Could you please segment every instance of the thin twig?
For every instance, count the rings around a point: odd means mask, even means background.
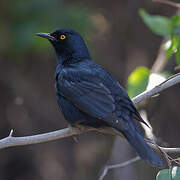
[[[11,129],[9,136],[12,137],[13,131],[13,129]]]
[[[169,160],[169,155],[165,152],[163,148],[161,148],[154,142],[150,140],[146,140],[146,142],[148,142],[154,145],[155,145],[156,149],[157,148],[164,158],[166,160],[168,168],[171,168],[172,167],[171,162],[170,158]]]
[[[103,170],[102,174],[100,175],[99,180],[103,180],[106,175],[107,174],[109,170],[116,168],[122,168],[134,163],[142,159],[138,156],[122,163],[113,165],[106,165],[104,169]]]
[[[131,100],[136,104],[139,103],[139,102],[152,96],[157,94],[162,91],[176,84],[180,83],[180,75],[179,73],[175,75],[171,78],[171,77],[162,83],[156,86],[152,89],[148,91],[146,91],[140,94]]]
[[[158,2],[164,4],[169,5],[176,8],[180,8],[180,3],[176,3],[168,0],[152,0],[152,2]]]
[[[14,146],[21,146],[25,145],[41,143],[59,139],[71,136],[80,134],[81,133],[94,130],[94,129],[91,128],[81,129],[69,127],[70,128],[67,128],[59,130],[52,132],[37,135],[21,137],[16,137],[12,136],[12,130],[9,136],[5,138],[0,140],[0,149],[1,149]],[[135,103],[135,104],[156,94],[167,88],[172,86],[180,82],[180,74],[178,74],[169,79],[152,89],[148,91],[142,93],[136,97],[131,100]],[[104,129],[106,130],[100,129],[99,131],[107,133],[117,134],[117,132],[113,132],[112,129]]]
[[[164,151],[168,153],[180,153],[180,148],[168,148],[160,147],[159,145],[159,149],[160,148]]]
[[[174,159],[170,157],[171,161],[175,163],[176,165],[180,166],[179,158],[175,159]]]

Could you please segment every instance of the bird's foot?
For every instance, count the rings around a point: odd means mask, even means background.
[[[75,142],[77,143],[78,142],[78,138],[77,135],[73,135],[72,137]],[[72,126],[70,123],[68,126],[68,128],[70,128],[71,129],[75,127],[76,128],[78,127]],[[80,128],[78,128],[78,129],[79,129]]]
[[[73,140],[77,143],[78,141],[78,137],[76,136],[72,136]]]

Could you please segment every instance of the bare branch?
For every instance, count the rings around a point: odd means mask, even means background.
[[[168,0],[151,0],[154,2],[158,2],[164,4],[169,5],[176,8],[180,8],[180,3],[176,3]]]
[[[158,85],[152,89],[148,91],[146,91],[140,94],[134,98],[132,100],[134,104],[136,104],[140,102],[145,99],[150,98],[150,97],[155,95],[168,88],[176,84],[180,83],[180,73],[176,74],[168,79],[162,83]]]
[[[138,156],[122,163],[113,165],[106,165],[102,173],[99,178],[99,180],[103,180],[104,178],[107,174],[109,170],[116,168],[122,168],[134,163],[135,162],[139,161],[140,160],[142,159]]]
[[[180,153],[180,148],[168,148],[160,147],[159,145],[160,149],[162,149],[164,152],[169,153]]]
[[[55,131],[48,133],[41,134],[37,135],[30,136],[18,137],[13,137],[12,134],[12,129],[9,136],[0,140],[0,149],[3,149],[8,147],[17,146],[21,146],[25,145],[41,143],[50,141],[54,140],[71,136],[76,135],[77,135],[86,131],[91,130],[89,129],[80,130],[76,128],[68,127],[70,128],[67,128]]]
[[[12,136],[13,131],[11,129],[11,132],[9,136],[5,138],[0,140],[0,149],[1,149],[14,146],[21,146],[25,145],[41,143],[59,139],[62,138],[77,135],[91,130],[95,130],[96,129],[89,128],[81,129],[69,127],[64,129],[42,134],[30,136],[20,137],[16,137]],[[180,82],[180,73],[178,74],[177,74],[168,79],[164,82],[152,89],[148,91],[146,91],[142,93],[136,97],[131,100],[135,103],[135,104],[156,94],[167,88],[172,86]],[[109,129],[99,129],[98,131],[106,133],[118,134],[119,135],[117,131],[113,131],[110,127]],[[178,148],[174,148],[170,150],[171,152],[179,150]]]

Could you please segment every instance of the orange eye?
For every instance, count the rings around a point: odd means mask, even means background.
[[[67,37],[65,35],[61,35],[60,38],[62,40],[63,40]]]

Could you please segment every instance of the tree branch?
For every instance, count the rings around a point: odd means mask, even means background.
[[[40,134],[38,135],[29,136],[19,137],[13,137],[12,134],[12,129],[8,137],[4,138],[0,140],[0,149],[3,149],[8,147],[17,146],[21,146],[25,145],[36,144],[50,141],[54,140],[71,136],[76,135],[77,135],[86,131],[86,132],[91,129],[78,130],[80,129],[77,128],[70,127],[63,129],[47,133]]]
[[[96,129],[90,128],[85,128],[80,130],[80,129],[72,127],[68,127],[70,128],[67,128],[59,130],[52,132],[37,135],[21,137],[16,137],[12,136],[13,132],[13,130],[12,129],[8,137],[5,138],[0,140],[0,149],[7,148],[7,147],[20,146],[32,144],[34,144],[46,142],[54,140],[80,134],[84,132],[90,131]],[[159,85],[152,89],[144,92],[132,99],[132,100],[135,104],[158,93],[165,89],[174,85],[178,83],[180,83],[180,73],[177,74],[171,77]],[[105,129],[99,129],[98,131],[102,132],[107,133],[119,134],[111,129],[112,128],[109,128]],[[170,150],[172,152],[176,150],[180,150],[178,148],[174,148]]]
[[[140,102],[145,99],[150,98],[152,96],[156,95],[162,91],[176,84],[180,83],[180,73],[177,73],[166,80],[152,89],[144,92],[140,94],[132,99],[133,103],[136,104]]]
[[[102,174],[100,175],[99,180],[103,180],[104,178],[107,174],[109,170],[116,168],[122,168],[129,165],[134,163],[142,159],[138,156],[136,156],[136,157],[122,163],[113,165],[106,165],[103,170]]]
[[[158,2],[164,4],[169,5],[176,8],[180,8],[180,3],[176,3],[168,0],[151,0],[154,2]]]

